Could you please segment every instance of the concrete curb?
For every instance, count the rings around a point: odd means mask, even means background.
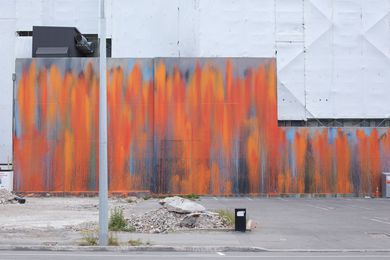
[[[202,246],[161,246],[157,245],[151,246],[109,246],[105,247],[97,246],[62,246],[28,245],[0,245],[0,251],[41,251],[64,252],[73,252],[77,251],[86,252],[128,252],[180,252],[255,252],[275,252],[306,253],[313,252],[322,253],[341,252],[345,253],[352,252],[358,253],[377,252],[390,252],[390,249],[268,249],[260,247],[251,247],[229,246],[208,246],[210,247]]]
[[[208,246],[210,247],[202,246],[160,246],[156,245],[152,246],[101,246],[62,246],[28,245],[0,245],[0,251],[50,251],[57,252],[61,251],[66,252],[80,251],[87,252],[93,251],[114,252],[133,252],[137,251],[150,252],[266,252],[267,250],[263,248],[259,247],[246,247],[224,246]]]
[[[266,249],[266,252],[286,252],[295,253],[293,252],[302,253],[333,253],[331,252],[338,253],[367,253],[372,252],[370,253],[379,252],[390,252],[390,249],[385,248],[387,249]]]

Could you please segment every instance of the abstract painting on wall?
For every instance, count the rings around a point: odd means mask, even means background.
[[[254,59],[248,58],[226,59],[213,59],[155,59],[155,70],[154,75],[155,93],[154,97],[155,111],[154,119],[155,125],[154,156],[157,169],[153,176],[153,186],[158,193],[228,194],[246,192],[257,192],[264,183],[267,176],[260,174],[261,168],[267,166],[261,162],[270,161],[277,148],[273,146],[273,140],[277,139],[276,102],[276,72],[274,59]]]
[[[226,195],[232,194],[289,193],[340,193],[371,194],[379,187],[380,172],[390,170],[390,130],[385,128],[281,128],[277,125],[276,71],[274,58],[172,58],[138,59],[108,59],[107,79],[109,191],[123,193],[144,191],[162,194],[179,194],[188,193]],[[63,59],[17,59],[14,113],[14,152],[15,190],[23,192],[93,192],[97,191],[98,171],[98,150],[99,80],[97,60],[84,58]]]
[[[16,68],[18,79],[14,92],[14,131],[13,144],[15,181],[14,186],[17,191],[35,192],[56,191],[68,192],[89,191],[96,190],[98,177],[96,173],[98,169],[98,139],[99,79],[96,73],[96,60],[78,59],[25,59],[17,61]]]

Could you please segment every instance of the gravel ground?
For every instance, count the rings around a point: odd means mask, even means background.
[[[0,189],[0,204],[5,204],[16,203],[16,201],[14,199],[15,195],[7,190],[5,189]]]
[[[84,231],[96,231],[98,226],[98,197],[26,197],[26,204],[11,203],[13,204],[0,204],[0,244],[9,244],[10,241],[17,244],[43,244],[70,245],[78,244],[82,238]],[[115,209],[122,209],[124,217],[128,222],[130,226],[134,227],[135,232],[127,232],[129,235],[137,233],[170,233],[175,231],[192,230],[223,230],[229,227],[226,222],[217,215],[207,211],[200,214],[182,214],[170,212],[159,204],[159,199],[153,199],[145,200],[134,197],[127,198],[109,198],[109,209],[111,213]],[[8,198],[4,195],[1,199]]]

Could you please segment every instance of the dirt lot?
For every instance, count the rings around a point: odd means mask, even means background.
[[[69,245],[73,244],[80,239],[80,232],[73,231],[71,227],[85,222],[98,221],[98,198],[87,198],[69,197],[63,198],[59,197],[45,198],[33,198],[29,197],[26,204],[12,204],[0,205],[0,221],[1,225],[0,230],[0,244],[58,244]],[[122,205],[126,205],[126,212],[134,206],[121,200],[110,200],[110,208]]]
[[[390,243],[390,199],[338,198],[276,198],[236,197],[227,198],[221,197],[202,197],[198,202],[208,210],[246,208],[248,217],[258,224],[256,229],[245,233],[236,232],[206,231],[175,232],[164,234],[153,234],[126,232],[121,232],[117,234],[120,241],[124,243],[130,239],[140,239],[144,241],[149,241],[154,245],[179,246],[244,246],[259,247],[276,250],[304,249],[333,250],[388,250]],[[79,230],[73,228],[85,223],[98,221],[98,198],[62,197],[48,197],[34,198],[28,197],[26,204],[12,204],[0,205],[0,245],[78,245],[83,235]],[[159,207],[157,199],[142,200],[138,203],[130,203],[123,199],[110,199],[109,204],[111,209],[118,207],[123,207],[125,217],[135,214],[139,215]]]
[[[60,245],[75,245],[79,244],[86,231],[95,231],[96,234],[98,219],[98,197],[27,197],[26,205],[17,203],[0,205],[0,244],[9,244]],[[133,198],[132,199],[126,198],[109,198],[109,209],[111,213],[115,209],[122,209],[125,218],[129,219],[131,215],[142,215],[147,212],[163,208],[159,203],[159,199],[151,199]],[[135,233],[127,232],[129,236]]]

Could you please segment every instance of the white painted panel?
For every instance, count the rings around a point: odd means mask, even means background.
[[[281,120],[305,120],[305,98],[304,65],[303,22],[303,0],[276,0],[276,16],[275,18],[277,59],[278,81],[278,118]]]
[[[15,0],[16,4],[16,29],[19,31],[30,31],[32,30],[32,26],[39,26],[43,25],[42,21],[43,13],[43,0]]]
[[[0,117],[1,121],[0,126],[0,162],[5,162],[12,158],[12,117],[13,95],[13,86],[12,75],[14,71],[15,64],[14,53],[13,51],[15,42],[15,20],[11,19],[0,20],[0,37],[1,41],[0,56],[1,57],[0,64]]]
[[[15,58],[31,58],[32,56],[32,37],[16,37],[15,40]]]
[[[18,30],[32,30],[32,26],[67,26],[76,27],[83,33],[98,33],[98,24],[99,6],[97,0],[80,0],[76,1],[64,0],[15,0],[16,6],[17,25],[16,26]],[[111,17],[111,1],[106,2],[107,17]],[[108,37],[111,33],[111,26],[108,26]],[[112,22],[109,19],[108,23]]]
[[[112,24],[113,28],[112,35],[112,57],[145,57],[168,56],[178,56],[179,51],[178,42],[178,9],[179,5],[177,0],[159,1],[161,0],[150,0],[146,2],[142,0],[126,1],[128,0],[117,0],[112,2],[112,11],[114,14],[112,18]]]
[[[304,67],[303,42],[281,42],[277,44],[277,57],[278,79],[278,118],[281,120],[306,120],[305,109],[305,101],[304,78]]]
[[[199,50],[199,36],[198,38],[199,30],[199,17],[200,13],[198,0],[179,0],[179,8],[177,20],[178,26],[178,43],[179,53],[181,57],[194,57],[198,56]]]
[[[362,39],[360,31],[362,26],[361,11],[360,2],[353,0],[339,0],[334,2],[333,17],[334,28],[333,39],[333,54],[334,58],[333,77],[333,83],[331,99],[334,117],[339,118],[356,118],[361,115],[362,107],[364,111],[364,97],[368,94],[367,90],[362,81]]]
[[[94,0],[81,0],[77,1],[61,0],[43,0],[43,16],[42,14],[43,25],[58,26],[72,26],[76,27],[83,33],[96,33],[98,30],[98,24],[99,6],[98,1]]]
[[[275,0],[276,4],[276,41],[284,41],[289,42],[294,41],[298,41],[302,42],[303,40],[303,0]]]
[[[333,80],[333,26],[332,19],[333,13],[332,9],[333,1],[323,0],[306,0],[304,9],[305,37],[305,76],[307,118],[333,118],[333,108],[330,97],[332,92]]]
[[[333,5],[333,0],[304,0],[304,8],[305,40],[305,45],[310,46],[314,42],[321,38],[320,37],[332,27]]]
[[[365,113],[367,117],[390,117],[390,107],[389,105],[390,95],[389,87],[390,83],[390,22],[390,0],[374,0],[370,1],[362,1],[363,44],[363,55],[362,59],[363,67],[362,73],[363,77],[363,84],[367,90],[367,94],[365,96]]]
[[[106,14],[105,12],[106,18],[106,31],[107,37],[111,38],[112,36],[112,16],[113,18],[112,9],[112,2],[117,0],[106,0],[105,3],[105,8]],[[96,33],[98,33],[98,26],[97,29]],[[98,15],[97,18],[99,17]]]
[[[15,20],[0,20],[0,36],[1,42],[0,55],[1,59],[0,66],[0,89],[1,93],[0,98],[0,105],[7,105],[12,106],[12,74],[14,70],[15,63],[13,51],[9,51],[14,49],[15,35]]]
[[[381,118],[390,116],[390,108],[387,104],[390,99],[390,93],[388,89],[390,78],[386,72],[390,70],[390,32],[389,23],[390,1],[386,0],[361,1],[349,0],[327,1],[323,0],[305,0],[305,44],[307,49],[306,56],[306,84],[308,117],[329,118]]]
[[[0,19],[14,19],[15,17],[15,1],[5,0],[0,0]]]
[[[390,73],[389,75],[390,67],[390,60],[377,48],[367,41],[365,41],[363,46],[364,50],[364,54],[363,59],[365,65],[362,72],[363,80],[363,84],[366,88],[365,103],[364,112],[367,117],[383,117],[387,118],[390,117],[390,108],[389,104],[390,96],[389,91]]]
[[[200,24],[199,39],[200,51],[198,55],[208,57],[222,56],[265,57],[273,57],[275,52],[275,38],[274,29],[275,13],[275,5],[273,0],[264,0],[260,2],[256,0],[243,0],[239,1],[229,0],[202,0],[200,3]]]
[[[0,129],[0,161],[1,163],[5,163],[9,162],[12,158],[12,105],[6,104],[3,105],[0,105],[0,116],[1,120]]]

